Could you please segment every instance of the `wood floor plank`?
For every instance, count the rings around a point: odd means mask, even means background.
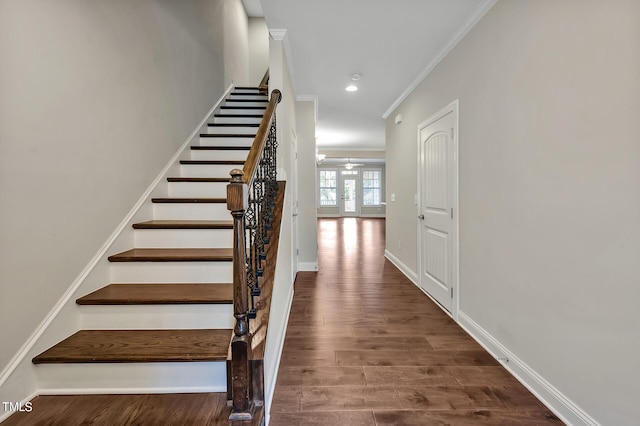
[[[402,407],[402,403],[394,386],[326,386],[322,387],[312,386],[302,386],[300,411],[334,411],[357,410],[371,410],[376,407],[380,409],[398,409]]]
[[[319,411],[299,413],[276,413],[271,415],[270,420],[270,426],[327,426],[332,425],[365,426],[377,426],[372,411],[368,410],[366,411]]]
[[[76,333],[32,359],[35,364],[48,363],[85,363],[108,362],[165,362],[188,361],[221,361],[226,359],[231,338],[232,331],[224,329],[198,329],[190,330],[83,330]]]
[[[513,412],[508,410],[459,410],[437,411],[421,411],[415,410],[393,411],[375,410],[374,415],[377,426],[452,426],[456,425],[467,426],[535,426],[562,425],[561,421],[554,416],[549,414]]]
[[[364,372],[361,367],[326,367],[328,366],[314,367],[305,366],[303,367],[285,367],[280,369],[278,375],[278,383],[283,386],[332,386],[357,385],[362,386],[366,385]]]

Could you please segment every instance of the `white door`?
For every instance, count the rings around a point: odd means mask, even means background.
[[[358,178],[354,176],[343,177],[341,201],[341,212],[342,216],[358,216],[358,199],[357,195],[358,183]]]
[[[419,213],[420,261],[420,286],[456,318],[457,314],[457,279],[458,269],[457,265],[458,251],[457,216],[457,102],[455,102],[419,126],[419,167],[420,209]]]

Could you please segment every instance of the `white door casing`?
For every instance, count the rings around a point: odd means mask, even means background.
[[[418,246],[420,287],[456,319],[458,308],[458,155],[458,101],[455,101],[418,126],[418,169],[419,209],[418,214],[419,242]]]
[[[288,183],[291,185],[291,207],[292,221],[291,226],[292,231],[291,235],[292,241],[292,271],[293,275],[292,277],[295,281],[295,275],[299,268],[299,252],[298,229],[298,185],[298,160],[297,139],[297,135],[293,128],[291,131],[291,178]]]

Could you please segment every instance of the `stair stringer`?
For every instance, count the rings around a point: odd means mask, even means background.
[[[153,207],[151,199],[155,197],[166,197],[168,193],[167,177],[179,174],[180,165],[178,161],[190,158],[190,146],[199,144],[200,134],[208,132],[208,122],[232,91],[234,86],[230,85],[201,121],[114,231],[60,298],[47,315],[0,374],[0,401],[25,402],[40,394],[55,392],[42,388],[38,378],[37,366],[31,363],[33,357],[80,329],[81,323],[81,310],[75,303],[75,299],[100,288],[111,280],[111,266],[107,259],[110,254],[122,251],[134,246],[135,240],[132,224],[153,217]],[[0,421],[7,417],[12,412],[0,412]],[[163,388],[162,392],[169,392],[171,389]],[[94,388],[91,393],[98,391]]]

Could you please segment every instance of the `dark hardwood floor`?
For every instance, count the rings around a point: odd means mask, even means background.
[[[558,425],[562,423],[439,308],[384,257],[385,221],[381,219],[343,218],[319,220],[319,273],[298,273],[295,292],[271,413],[271,426],[350,425]]]

